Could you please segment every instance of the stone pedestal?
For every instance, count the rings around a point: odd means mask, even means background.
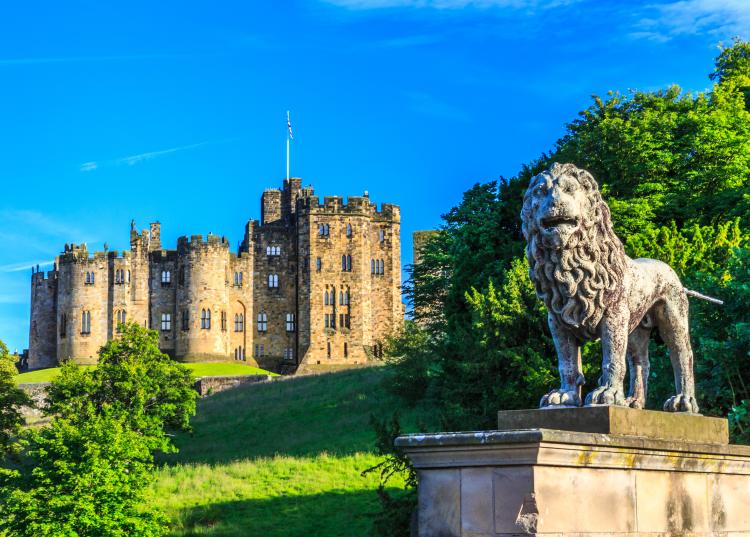
[[[578,409],[541,410],[500,413],[499,424],[507,430],[401,436],[395,442],[405,450],[419,473],[419,537],[490,537],[518,535],[575,536],[600,536],[618,534],[625,536],[750,536],[750,447],[728,445],[726,420],[630,409],[619,407],[597,407]]]

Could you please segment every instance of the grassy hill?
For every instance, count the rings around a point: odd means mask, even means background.
[[[259,368],[236,363],[227,363],[219,362],[217,363],[187,363],[183,364],[191,370],[196,377],[205,376],[238,375],[275,374]],[[59,368],[46,368],[16,375],[15,380],[17,384],[28,383],[49,382],[59,374]],[[82,366],[85,367],[94,367],[92,366]]]
[[[175,438],[181,453],[163,458],[153,491],[153,500],[165,510],[172,522],[172,536],[242,536],[281,537],[298,536],[353,537],[366,535],[371,525],[369,515],[378,509],[376,476],[361,477],[360,473],[380,460],[373,452],[374,434],[369,423],[370,415],[391,416],[398,404],[384,392],[382,383],[386,372],[383,368],[368,368],[314,376],[288,378],[271,383],[241,387],[201,400],[193,423],[194,433]],[[404,410],[402,415],[405,428],[415,428],[417,412]]]

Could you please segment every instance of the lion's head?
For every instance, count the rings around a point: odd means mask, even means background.
[[[549,311],[565,324],[576,329],[582,337],[593,338],[604,311],[622,293],[622,280],[626,259],[622,244],[613,231],[610,212],[600,193],[596,182],[590,173],[571,164],[555,164],[532,179],[525,194],[521,216],[523,233],[527,241],[526,253],[530,266],[530,276],[535,285],[538,296],[544,301]]]

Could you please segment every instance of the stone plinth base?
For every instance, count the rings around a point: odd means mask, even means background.
[[[629,536],[717,536],[750,535],[750,447],[714,443],[547,429],[514,430],[403,436],[397,439],[397,445],[404,448],[419,473],[419,537],[490,537],[520,535],[570,536],[600,536],[618,534]],[[724,434],[714,421],[701,427],[700,416],[684,416],[696,429],[698,437],[720,439]],[[637,414],[632,415],[626,430],[637,431]],[[689,429],[677,426],[680,437]],[[656,418],[643,413],[647,423]],[[545,415],[538,419],[550,420],[553,416]],[[680,416],[666,415],[671,420]],[[645,412],[626,409],[631,413]]]

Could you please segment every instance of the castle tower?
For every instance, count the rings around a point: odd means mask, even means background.
[[[57,270],[53,270],[47,273],[46,278],[44,272],[36,270],[32,275],[30,332],[29,337],[29,352],[28,365],[30,369],[36,369],[56,366],[57,360]]]

